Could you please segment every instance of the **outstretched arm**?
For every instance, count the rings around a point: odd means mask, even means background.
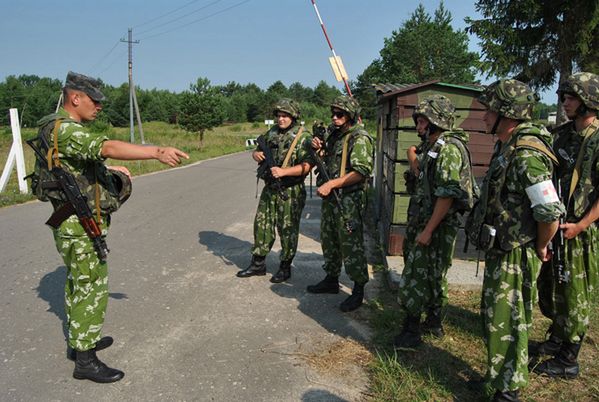
[[[163,163],[173,167],[181,163],[181,158],[189,159],[188,155],[178,149],[171,147],[152,146],[138,145],[116,140],[106,140],[103,144],[101,153],[103,157],[121,160],[140,160],[155,159]]]

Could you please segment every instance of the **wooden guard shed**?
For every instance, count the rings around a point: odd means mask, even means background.
[[[486,172],[492,155],[495,140],[493,136],[486,133],[483,119],[485,108],[477,99],[482,90],[480,86],[447,84],[436,80],[418,84],[402,85],[375,85],[378,102],[378,131],[376,149],[376,181],[375,187],[380,226],[385,247],[388,255],[401,255],[405,227],[407,223],[407,208],[409,200],[405,185],[403,173],[408,169],[407,152],[408,147],[419,143],[412,115],[416,106],[427,97],[434,94],[440,94],[449,98],[456,108],[456,127],[462,128],[471,135],[468,147],[471,152],[474,174],[478,178],[482,178]],[[460,240],[464,236],[458,236],[458,248]]]

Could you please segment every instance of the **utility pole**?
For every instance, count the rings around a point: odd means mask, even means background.
[[[121,39],[121,42],[128,42],[128,71],[129,87],[130,91],[129,95],[130,111],[130,142],[133,143],[135,142],[134,135],[134,129],[133,110],[135,107],[135,111],[142,145],[146,143],[145,142],[139,109],[137,100],[135,90],[132,73],[132,47],[133,43],[138,44],[139,40],[133,42],[132,35],[132,28],[128,28],[128,40]]]

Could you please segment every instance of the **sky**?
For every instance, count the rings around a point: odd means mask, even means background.
[[[128,59],[127,30],[133,28],[133,40],[140,42],[133,45],[133,78],[136,86],[145,89],[157,88],[178,92],[185,90],[200,77],[207,77],[214,86],[233,81],[243,84],[254,83],[265,89],[278,79],[288,86],[296,81],[313,88],[321,79],[342,89],[344,85],[335,80],[327,59],[331,54],[310,0],[77,0],[0,0],[3,18],[0,27],[0,82],[10,75],[30,74],[63,80],[69,70],[101,78],[106,83],[116,86],[128,81]],[[432,16],[440,0],[405,1],[395,0],[315,0],[336,53],[341,57],[350,79],[354,79],[377,57],[386,39],[409,18],[420,2]],[[460,0],[445,0],[444,7],[452,13],[454,29],[465,29],[464,17],[480,18],[474,8],[474,1]],[[555,87],[540,94],[545,103],[555,103]],[[470,50],[479,52],[478,37],[470,36]],[[496,79],[479,77],[484,84]]]

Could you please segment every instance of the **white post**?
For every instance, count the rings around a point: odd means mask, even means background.
[[[1,177],[0,178],[0,192],[4,191],[8,183],[9,178],[16,161],[18,183],[20,192],[24,194],[28,192],[28,187],[27,182],[25,179],[26,174],[22,142],[21,139],[21,134],[17,109],[11,107],[10,112],[11,125],[13,136],[13,142]]]

